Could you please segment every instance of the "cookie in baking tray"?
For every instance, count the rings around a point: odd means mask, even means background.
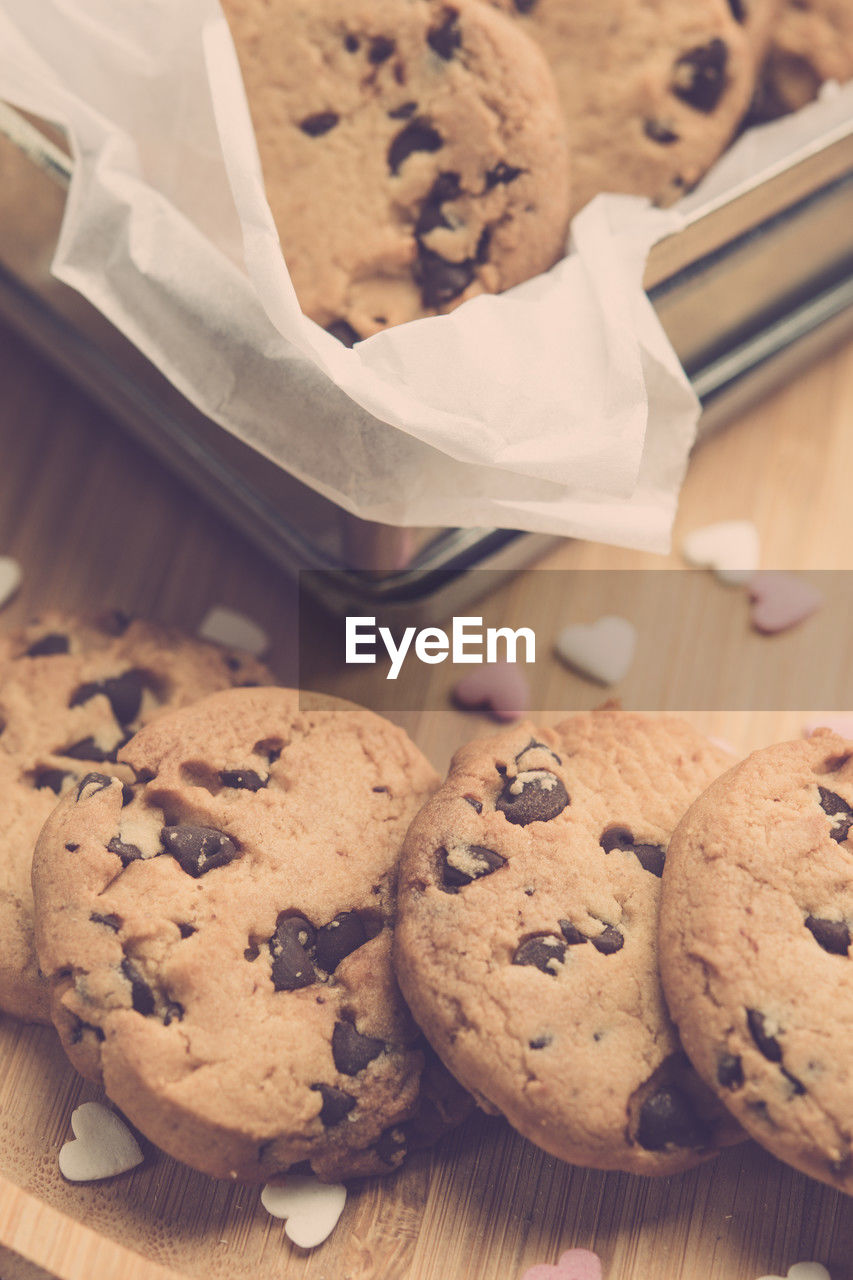
[[[146,726],[119,753],[137,779],[127,788],[93,771],[65,796],[39,837],[34,868],[39,958],[53,988],[53,1017],[70,1060],[88,1078],[102,1080],[108,1095],[140,1130],[170,1154],[207,1173],[259,1182],[306,1161],[323,1180],[388,1172],[399,1166],[409,1145],[436,1137],[462,1099],[462,1091],[428,1063],[393,977],[390,954],[397,858],[408,823],[438,782],[432,769],[401,729],[366,711],[348,706],[302,711],[294,691],[262,688],[222,692]]]
[[[285,0],[271,6],[256,0],[224,0],[252,113],[269,202],[296,292],[305,313],[349,344],[394,324],[447,311],[476,294],[500,292],[550,267],[565,251],[569,199],[567,141],[552,76],[540,51],[503,15],[473,0],[445,4],[421,0]]]
[[[727,757],[690,725],[674,717],[649,718],[613,709],[570,717],[552,731],[524,724],[465,746],[453,758],[448,779],[410,827],[401,865],[395,957],[401,987],[417,1020],[447,1066],[487,1109],[501,1112],[521,1133],[560,1159],[595,1167],[665,1175],[694,1165],[740,1135],[723,1108],[689,1066],[666,1010],[658,976],[656,937],[659,894],[669,835],[689,803],[727,765]]]
[[[0,637],[0,871],[0,1008],[23,1018],[49,1022],[48,989],[37,968],[33,939],[32,852],[40,829],[60,795],[76,787],[81,777],[95,768],[131,779],[130,770],[115,765],[116,750],[137,728],[167,707],[179,706],[220,689],[247,682],[269,682],[269,673],[250,656],[197,640],[179,632],[112,613],[98,622],[53,614]]]
[[[824,729],[807,739],[778,744],[756,752],[716,782],[691,807],[672,839],[664,879],[661,918],[661,969],[670,1008],[696,1068],[750,1134],[781,1159],[848,1194],[853,1193],[853,865],[853,744]]]
[[[495,0],[500,8],[517,15],[518,25],[539,43],[551,64],[567,123],[572,149],[572,210],[577,211],[600,192],[634,193],[667,205],[697,183],[731,139],[753,96],[758,56],[766,37],[768,0],[754,0],[750,6],[723,0],[599,0]]]

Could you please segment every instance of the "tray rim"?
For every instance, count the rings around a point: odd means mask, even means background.
[[[98,1232],[21,1187],[0,1173],[0,1263],[4,1248],[17,1261],[38,1269],[57,1280],[96,1280],[100,1277],[121,1276],[122,1280],[187,1280],[186,1274],[164,1266]]]

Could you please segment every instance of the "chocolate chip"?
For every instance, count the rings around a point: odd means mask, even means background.
[[[662,846],[635,842],[632,832],[627,827],[615,826],[605,830],[600,839],[600,847],[608,854],[615,850],[634,853],[643,869],[658,877],[662,877],[666,854]]]
[[[613,954],[621,950],[624,944],[624,935],[614,926],[607,925],[602,933],[590,939],[594,948],[603,954],[608,955]]]
[[[800,1096],[804,1095],[806,1091],[805,1087],[799,1079],[782,1066],[781,1071],[783,1076],[787,1079],[791,1086],[793,1095]]]
[[[359,39],[352,34],[348,33],[344,40],[344,45],[346,50],[351,53],[358,51],[360,44]]]
[[[428,45],[443,59],[448,60],[452,59],[456,51],[461,45],[461,34],[458,24],[458,10],[451,8],[446,8],[443,12],[442,20],[439,25],[430,29],[427,36]]]
[[[78,759],[97,763],[114,762],[117,754],[118,746],[110,750],[103,749],[96,743],[94,737],[90,736],[70,745],[59,749],[57,753],[73,759]]]
[[[483,229],[478,239],[474,260],[478,265],[482,265],[488,261],[488,257],[492,234],[492,226],[486,225]]]
[[[107,845],[107,850],[119,857],[123,865],[126,866],[132,861],[139,860],[143,857],[142,851],[135,845],[131,843],[126,843],[117,837],[113,837]]]
[[[118,723],[124,727],[130,724],[138,714],[145,685],[145,673],[135,669],[127,671],[116,677],[110,677],[101,682],[88,682],[81,685],[73,692],[69,701],[69,708],[84,704],[99,694],[108,699],[114,716]]]
[[[502,160],[485,174],[485,187],[486,191],[493,189],[496,185],[506,185],[516,180],[525,170],[508,164]],[[531,743],[531,745],[543,746],[544,744]]]
[[[778,1063],[782,1061],[782,1051],[778,1040],[768,1033],[766,1026],[766,1019],[760,1011],[752,1009],[747,1009],[747,1022],[752,1037],[763,1056],[770,1061]]]
[[[383,1131],[379,1138],[374,1145],[375,1152],[384,1163],[390,1166],[398,1164],[406,1152],[406,1141],[402,1130],[397,1127],[392,1127]]]
[[[33,775],[33,786],[37,789],[51,789],[54,793],[60,794],[65,778],[73,778],[73,774],[62,770],[44,767],[36,769]]]
[[[712,112],[720,100],[726,81],[726,70],[728,58],[728,50],[724,41],[716,37],[707,44],[690,50],[675,62],[672,84],[673,93],[695,109],[707,113]]]
[[[396,44],[394,40],[385,36],[378,36],[373,39],[370,44],[367,55],[368,61],[374,64],[380,64],[392,56],[396,48]]]
[[[103,914],[99,913],[92,913],[90,916],[90,922],[101,924],[117,933],[121,928],[124,920],[118,915],[114,913]]]
[[[747,13],[744,5],[743,0],[729,0],[729,5],[732,13],[736,21],[742,24],[747,21]]]
[[[476,264],[471,258],[458,262],[451,262],[419,243],[417,261],[413,270],[413,276],[419,288],[424,308],[437,309],[461,295],[476,277]]]
[[[50,633],[35,641],[26,651],[25,656],[33,657],[42,656],[52,656],[69,653],[69,636],[58,633]]]
[[[554,774],[543,770],[520,774],[514,779],[508,779],[496,803],[496,809],[504,814],[508,821],[516,825],[526,825],[539,821],[550,821],[557,817],[569,804],[570,800],[562,781]]]
[[[315,955],[319,967],[327,973],[333,973],[342,960],[367,942],[367,933],[361,917],[357,911],[347,911],[338,914],[332,921],[322,926],[317,933]]]
[[[253,770],[225,770],[220,772],[219,777],[223,786],[255,792],[267,786],[268,779],[263,779]]]
[[[853,822],[853,811],[850,804],[840,796],[819,785],[820,804],[826,815],[838,818],[830,833],[832,839],[839,843],[845,842]]]
[[[319,1115],[322,1124],[327,1128],[335,1126],[343,1120],[356,1105],[356,1099],[339,1088],[321,1083],[316,1083],[309,1086],[312,1091],[320,1092],[322,1099],[322,1105]]]
[[[527,1046],[532,1050],[540,1050],[549,1046],[552,1042],[552,1037],[547,1034],[543,1034],[529,1041]]]
[[[670,145],[676,143],[679,139],[679,135],[671,128],[660,120],[651,118],[647,118],[644,122],[643,128],[646,136],[657,143],[664,145]]]
[[[848,925],[842,921],[835,921],[809,916],[805,919],[805,925],[810,931],[820,946],[829,953],[839,955],[847,955],[851,944],[851,934]]]
[[[121,968],[123,974],[131,986],[132,1007],[138,1013],[144,1016],[149,1016],[154,1013],[156,1005],[155,994],[131,960],[125,958],[122,963]]]
[[[414,152],[437,152],[444,144],[444,140],[427,117],[415,117],[392,139],[388,152],[388,164],[392,174],[397,174],[404,161]]]
[[[361,335],[345,320],[339,319],[327,326],[327,330],[332,336],[336,338],[348,348],[352,348],[357,342],[361,341]]]
[[[196,926],[188,923],[181,922],[177,924],[181,939],[186,939],[188,938],[197,932]]]
[[[184,1008],[180,1003],[173,1001],[169,1001],[166,1006],[163,1017],[164,1026],[169,1026],[172,1022],[183,1020],[184,1014]]]
[[[195,878],[212,870],[226,865],[239,857],[239,850],[233,839],[218,829],[204,826],[186,825],[175,825],[162,828],[161,838],[166,852],[173,856],[185,872]]]
[[[406,120],[411,118],[417,110],[417,103],[414,101],[407,101],[396,108],[390,109],[387,113],[388,117],[395,120],[400,119]]]
[[[437,227],[447,227],[451,225],[445,216],[442,207],[442,203],[458,198],[460,194],[459,174],[448,170],[439,174],[421,205],[415,225],[415,236],[421,238]]]
[[[671,1084],[664,1087],[645,1101],[640,1110],[637,1138],[639,1145],[649,1151],[662,1151],[669,1147],[692,1148],[701,1148],[707,1145],[708,1134],[704,1126],[692,1110],[687,1098],[677,1086]]]
[[[113,779],[105,775],[94,772],[90,772],[83,777],[78,784],[76,791],[76,800],[79,802],[83,797],[84,791],[87,792],[86,799],[91,798],[111,785]]]
[[[538,0],[514,0],[516,10],[521,14],[528,14],[534,7],[537,1]]]
[[[518,947],[512,959],[512,964],[535,967],[542,972],[553,976],[557,975],[557,966],[563,964],[566,946],[560,939],[545,934],[527,939]]]
[[[725,1053],[719,1057],[717,1067],[717,1080],[722,1087],[733,1089],[740,1088],[744,1082],[744,1075],[741,1056]]]
[[[310,953],[316,938],[316,931],[309,921],[299,915],[279,916],[276,930],[268,942],[272,958],[272,980],[275,991],[299,989],[311,985],[318,980]]]
[[[122,785],[122,807],[125,807],[131,803],[134,798],[134,791],[131,785],[123,782]]]
[[[299,128],[308,136],[314,138],[324,135],[337,125],[340,116],[332,110],[313,114],[299,122]]]
[[[79,844],[71,842],[67,842],[64,847],[67,851],[72,852],[76,852],[79,848]]]
[[[570,946],[582,944],[588,941],[587,937],[575,926],[567,920],[559,920],[558,923],[567,944]]]
[[[482,801],[470,795],[466,795],[462,798],[479,814],[482,814],[483,806]]]
[[[459,888],[491,874],[506,864],[507,859],[495,851],[480,845],[469,845],[461,853],[461,859],[464,863],[464,868],[452,864],[449,860],[451,856],[446,849],[439,850],[440,866],[443,887],[449,889]]]
[[[353,1024],[349,1022],[339,1021],[335,1023],[332,1038],[332,1053],[336,1069],[343,1074],[353,1076],[357,1074],[382,1053],[385,1046],[382,1040],[358,1033]]]
[[[84,1032],[89,1032],[93,1033],[97,1041],[102,1042],[105,1040],[105,1034],[101,1027],[86,1022],[76,1016],[72,1015],[74,1019],[69,1038],[71,1044],[75,1045],[81,1042]]]

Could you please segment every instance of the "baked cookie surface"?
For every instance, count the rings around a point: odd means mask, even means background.
[[[552,78],[542,54],[504,16],[472,0],[445,5],[427,0],[258,0],[224,0],[252,113],[268,197],[288,268],[304,312],[349,344],[391,325],[448,310],[475,294],[500,292],[550,267],[565,251],[569,199],[567,140]]]
[[[120,753],[138,779],[130,789],[92,774],[63,799],[39,839],[34,867],[39,958],[53,985],[53,1016],[71,1062],[88,1077],[102,1079],[108,1095],[149,1138],[178,1159],[215,1176],[264,1180],[306,1160],[322,1179],[390,1172],[401,1163],[408,1145],[436,1136],[462,1092],[425,1066],[424,1055],[393,978],[389,955],[397,858],[407,824],[437,783],[433,770],[400,729],[362,709],[301,711],[295,691],[246,688],[218,694],[146,726]]]
[[[779,21],[774,26],[772,42],[762,78],[761,99],[765,115],[778,115],[797,110],[816,97],[823,81],[834,80],[844,83],[853,77],[853,7],[848,0],[783,0]]]
[[[849,1194],[853,1190],[853,845],[848,837],[853,825],[853,745],[824,729],[807,739],[759,750],[714,783],[691,808],[673,836],[664,877],[661,916],[661,971],[670,1008],[694,1065],[751,1135],[781,1159]]]
[[[667,1174],[693,1165],[730,1140],[735,1127],[687,1063],[663,1002],[656,962],[657,900],[669,836],[687,805],[728,762],[722,752],[680,719],[605,711],[571,717],[552,731],[525,724],[467,745],[456,754],[447,780],[409,828],[401,866],[395,958],[400,984],[416,1018],[446,1065],[487,1110],[500,1110],[519,1132],[559,1158],[594,1167]]]
[[[726,0],[695,0],[687,5],[671,0],[495,0],[499,8],[517,15],[518,25],[540,45],[552,69],[567,124],[572,150],[572,211],[576,212],[602,191],[646,195],[657,203],[670,204],[694,185],[727,145],[750,103],[756,81],[756,66],[768,29],[770,0],[731,4]]]
[[[32,852],[40,829],[61,794],[73,788],[93,768],[131,780],[130,770],[114,765],[117,748],[139,727],[168,707],[180,706],[214,691],[247,682],[269,682],[267,669],[249,656],[200,641],[175,630],[112,614],[97,622],[51,614],[15,632],[0,635],[0,857],[0,1008],[28,1020],[49,1021],[48,989],[38,970],[33,939]]]

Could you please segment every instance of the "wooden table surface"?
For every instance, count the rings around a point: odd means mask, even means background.
[[[0,1019],[0,1272],[1,1280],[143,1278],[169,1275],[282,1280],[515,1280],[534,1262],[551,1262],[572,1246],[595,1248],[603,1258],[606,1280],[749,1280],[785,1272],[797,1259],[820,1259],[836,1280],[853,1280],[853,1203],[794,1172],[749,1143],[684,1176],[655,1180],[571,1168],[541,1153],[496,1119],[477,1118],[394,1177],[354,1187],[338,1227],[327,1243],[310,1255],[288,1244],[281,1225],[260,1208],[257,1189],[212,1182],[146,1147],[144,1166],[110,1182],[80,1186],[63,1182],[56,1163],[74,1104],[98,1093],[75,1078],[50,1031]],[[110,422],[103,413],[10,333],[0,330],[0,554],[14,555],[24,567],[23,586],[0,620],[7,627],[50,607],[90,611],[113,605],[193,630],[211,604],[225,603],[254,617],[272,636],[271,664],[282,679],[293,678],[293,587],[261,555]],[[760,528],[764,568],[845,570],[853,559],[853,345],[824,360],[697,450],[685,486],[675,534],[717,520],[749,516]],[[438,708],[399,716],[440,769],[457,743],[489,728],[487,720],[443,706],[447,674],[434,667],[423,700]],[[802,712],[697,712],[692,718],[742,751],[802,731]],[[680,561],[567,542],[544,561],[551,568],[627,568],[675,565]],[[496,609],[509,615],[526,586],[519,580],[500,589]],[[524,616],[553,620],[553,603],[526,592]]]

